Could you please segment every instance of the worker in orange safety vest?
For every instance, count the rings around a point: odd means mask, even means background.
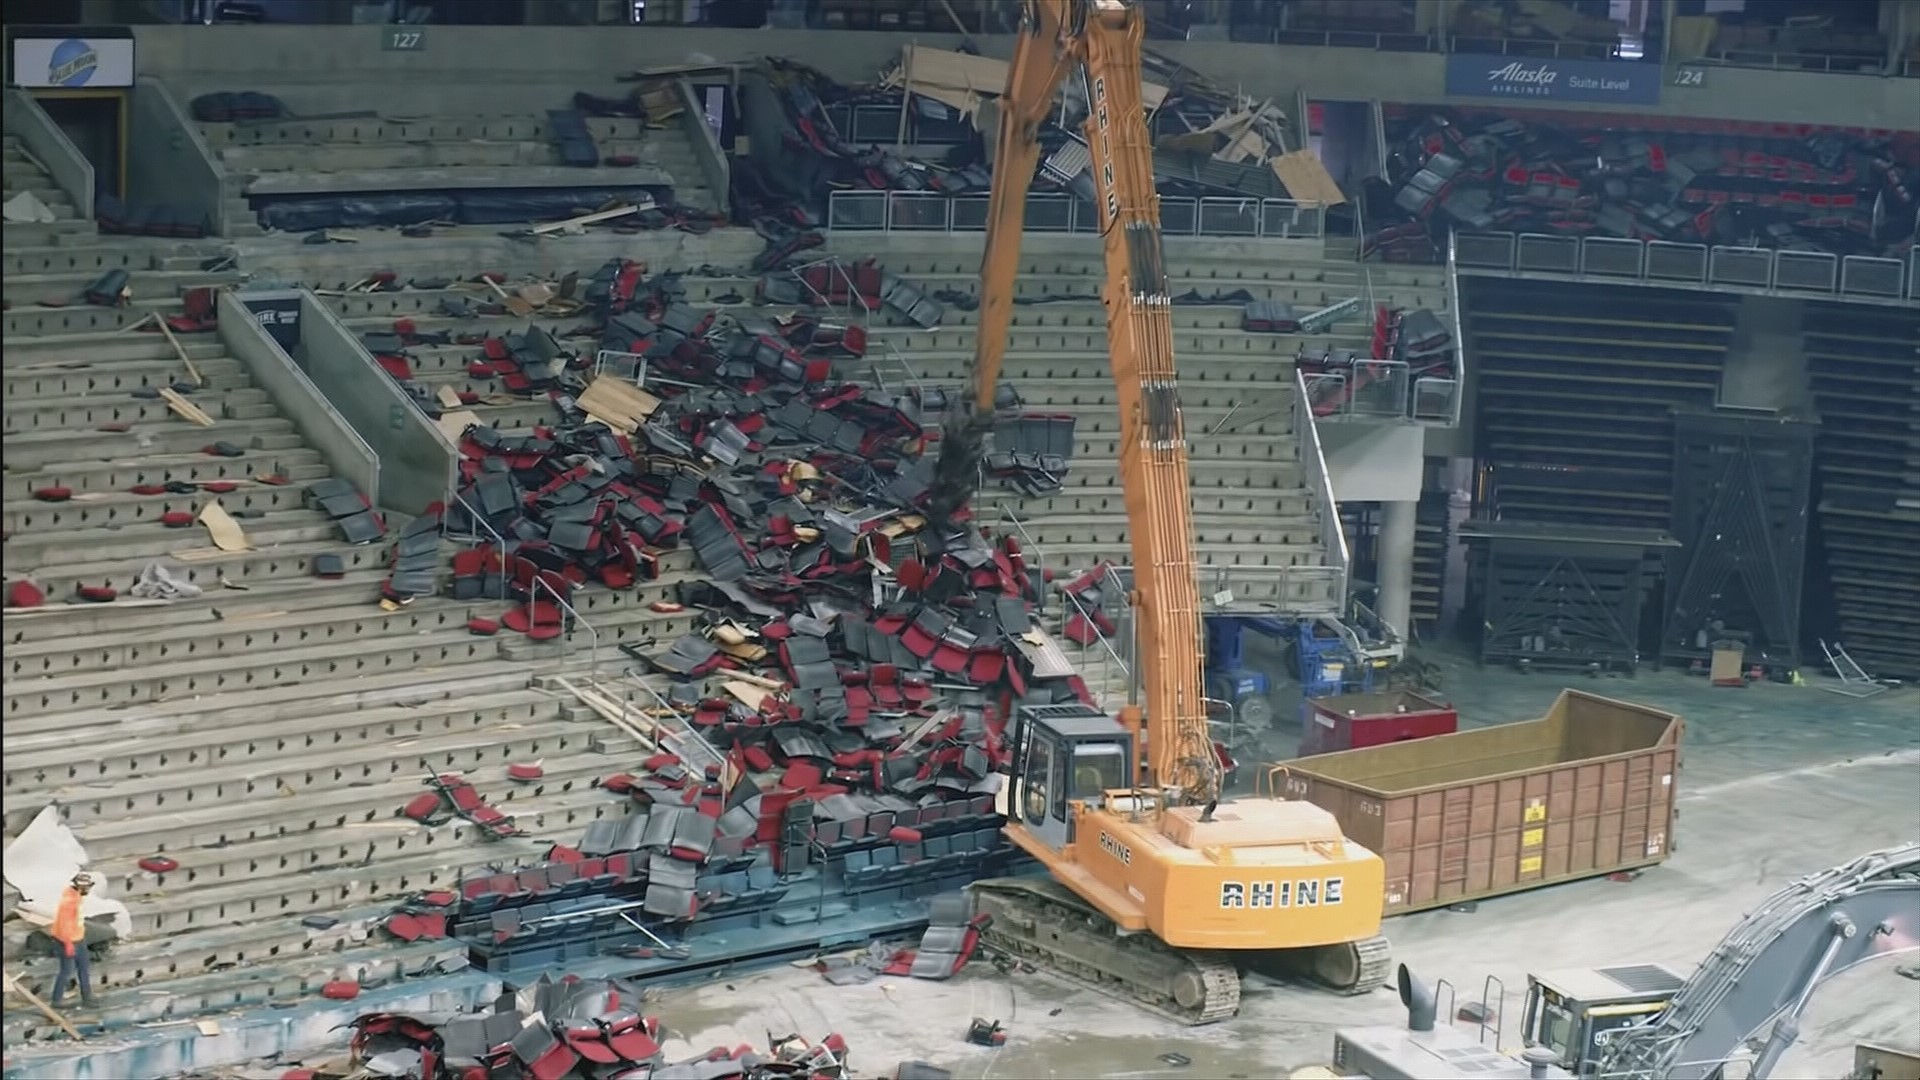
[[[64,889],[50,931],[59,961],[58,977],[50,1000],[56,1007],[63,999],[69,978],[77,979],[83,1006],[91,1008],[95,1003],[91,984],[89,955],[86,945],[86,924],[82,914],[83,901],[94,885],[91,876],[81,871],[73,877],[69,886]]]

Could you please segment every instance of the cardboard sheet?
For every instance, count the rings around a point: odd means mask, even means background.
[[[77,872],[89,864],[87,853],[71,830],[63,822],[56,807],[44,807],[3,853],[5,882],[21,894],[22,900],[16,911],[28,922],[38,926],[51,925],[63,890]],[[133,925],[126,905],[103,895],[111,884],[103,875],[96,875],[94,887],[82,902],[82,915],[86,920],[108,915],[119,939],[126,940],[132,937]]]
[[[208,529],[210,539],[219,550],[230,553],[249,551],[251,547],[241,526],[224,508],[216,498],[210,502],[201,510],[198,521]]]
[[[1273,170],[1292,198],[1298,201],[1318,204],[1324,207],[1336,206],[1346,203],[1345,197],[1317,155],[1312,150],[1301,150],[1275,157],[1270,163]]]
[[[626,433],[636,430],[661,404],[659,399],[636,386],[617,378],[601,377],[595,379],[577,399],[578,406],[592,417],[606,424],[615,431]]]

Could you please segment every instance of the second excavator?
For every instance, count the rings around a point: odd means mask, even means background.
[[[972,492],[1006,349],[1027,192],[1039,160],[1039,132],[1067,77],[1080,77],[1087,115],[1084,130],[1105,255],[1104,304],[1112,373],[1124,426],[1119,454],[1134,569],[1133,605],[1144,709],[1129,706],[1117,718],[1080,703],[1015,707],[1007,832],[1050,875],[977,881],[973,887],[990,945],[1189,1025],[1220,1021],[1238,1012],[1242,969],[1297,975],[1341,993],[1364,993],[1384,983],[1389,969],[1388,945],[1379,935],[1385,873],[1379,856],[1346,838],[1330,813],[1310,804],[1276,797],[1226,799],[1204,697],[1202,615],[1190,503],[1188,454],[1173,353],[1172,307],[1143,101],[1141,12],[1120,0],[1028,0],[999,113],[981,284],[978,342],[968,395],[945,425],[931,517],[943,529]]]

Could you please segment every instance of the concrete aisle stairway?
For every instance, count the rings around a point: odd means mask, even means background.
[[[56,219],[53,223],[6,223],[3,228],[6,248],[54,243],[85,237],[94,231],[90,208],[77,208],[68,194],[59,187],[38,161],[34,160],[15,136],[7,135],[0,144],[0,166],[4,172],[4,200],[11,200],[18,192],[30,192],[53,213]]]
[[[689,141],[675,121],[651,130],[639,119],[589,118],[587,124],[603,159],[625,155],[637,159],[637,167],[578,168],[563,165],[549,137],[545,116],[453,116],[389,121],[375,118],[201,124],[201,132],[227,173],[228,221],[253,225],[236,235],[258,232],[251,196],[294,193],[397,192],[435,193],[447,189],[500,188],[597,188],[652,184],[665,174],[680,203],[708,209],[717,205]]]
[[[148,312],[177,313],[179,273],[133,271],[134,307],[14,308],[5,315],[5,578],[38,584],[49,603],[5,614],[4,815],[11,836],[47,805],[58,805],[113,895],[130,904],[136,935],[97,967],[104,1021],[121,1024],[309,995],[330,978],[390,979],[464,957],[444,944],[365,943],[367,925],[396,900],[483,864],[532,856],[544,840],[575,839],[586,820],[625,809],[592,781],[636,766],[638,747],[597,717],[529,685],[534,673],[585,660],[585,650],[559,657],[469,633],[470,617],[499,615],[505,604],[425,598],[389,614],[376,607],[387,549],[347,546],[332,523],[304,505],[305,490],[329,472],[211,333],[180,337],[205,382],[190,398],[218,422],[200,429],[133,391],[183,378],[182,366],[160,334],[119,331]],[[488,800],[515,816],[532,839],[489,845],[462,824],[430,829],[394,817],[431,771],[464,771]],[[133,495],[139,483],[239,481],[220,503],[242,517],[253,550],[219,554],[202,527],[168,528],[160,515],[203,508],[207,494]],[[140,252],[77,249],[71,261],[9,250],[7,265],[41,272],[7,276],[6,290],[38,293],[111,264],[139,264]],[[156,560],[205,590],[198,598],[146,603],[127,595],[142,569]],[[8,971],[44,989],[52,963],[13,931],[6,936]],[[643,592],[580,598],[588,620],[613,606],[640,611],[672,587],[673,574]],[[311,560],[321,552],[343,555],[349,570],[342,580],[315,579]],[[505,780],[506,763],[543,760],[545,780],[524,786]],[[82,584],[119,590],[112,603],[68,603]],[[7,1012],[8,1039],[41,1029],[35,1014]],[[151,874],[138,862],[164,853],[179,869]],[[202,453],[215,440],[242,447],[239,458]],[[650,630],[677,634],[685,622],[656,616]],[[35,495],[58,486],[73,494],[59,503]],[[284,486],[252,482],[261,474],[287,477]]]

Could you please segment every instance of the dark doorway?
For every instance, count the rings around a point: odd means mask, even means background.
[[[68,94],[39,94],[36,99],[44,111],[62,130],[93,167],[97,194],[123,198],[123,154],[125,130],[125,95],[117,91],[79,91]],[[82,213],[90,213],[92,208],[82,208]]]

